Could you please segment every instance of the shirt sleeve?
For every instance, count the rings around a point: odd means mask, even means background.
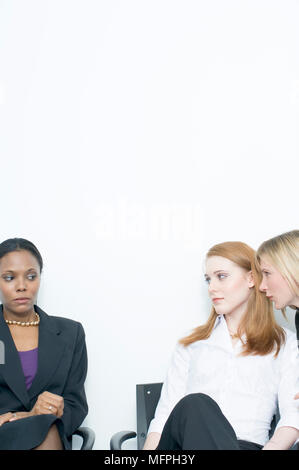
[[[298,401],[293,398],[299,391],[299,357],[296,336],[294,333],[289,333],[282,355],[281,362],[281,371],[278,395],[278,399],[280,418],[276,429],[283,426],[293,427],[299,430],[299,406]]]
[[[190,353],[187,347],[180,344],[177,344],[171,359],[169,368],[161,391],[161,395],[157,406],[154,418],[151,422],[147,433],[154,432],[162,433],[165,424],[172,410],[179,400],[185,396],[189,369],[189,363]]]

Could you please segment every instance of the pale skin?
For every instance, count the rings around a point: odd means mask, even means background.
[[[299,297],[291,289],[288,283],[277,268],[274,266],[266,256],[262,256],[260,262],[260,266],[263,277],[259,288],[269,299],[273,301],[276,309],[282,309],[288,306],[294,306],[299,309]],[[299,399],[299,393],[295,394],[295,399]]]
[[[40,267],[38,261],[33,254],[26,250],[9,252],[0,259],[0,294],[3,305],[3,313],[5,319],[26,322],[36,321],[34,308],[40,284]],[[59,418],[63,415],[64,403],[63,397],[44,390],[38,397],[31,411],[14,413],[10,412],[0,415],[0,427],[5,423],[25,418],[31,416],[46,414],[53,414]],[[18,351],[27,351],[38,347],[38,326],[25,327],[17,325],[8,325],[13,340]],[[57,428],[54,424],[50,429],[45,439],[35,450],[59,450],[63,448]]]
[[[217,256],[212,256],[207,259],[206,264],[206,272],[205,276],[208,283],[208,292],[217,313],[225,316],[229,332],[233,334],[237,333],[239,325],[246,311],[251,289],[254,285],[252,273],[244,270],[231,261],[225,258]],[[263,447],[263,450],[285,450],[290,448],[299,437],[299,430],[289,427],[282,427],[276,430],[270,441]],[[162,434],[155,432],[150,432],[147,437],[144,445],[143,450],[153,450],[157,448]],[[233,347],[240,340],[237,338],[231,338]]]

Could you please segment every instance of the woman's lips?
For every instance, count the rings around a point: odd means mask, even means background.
[[[17,304],[22,304],[26,303],[31,299],[27,298],[17,298],[13,300],[15,301],[13,302],[19,303]]]
[[[212,301],[214,303],[218,302],[222,300],[224,300],[224,298],[213,298]]]

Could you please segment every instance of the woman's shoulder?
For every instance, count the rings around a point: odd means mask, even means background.
[[[296,357],[298,356],[298,349],[296,333],[288,328],[284,327],[283,326],[283,330],[285,334],[285,341],[281,349],[281,355],[284,356],[288,356],[289,354],[293,354],[295,358]]]
[[[284,326],[283,328],[282,326],[283,332],[284,330],[285,336],[287,341],[291,341],[296,339],[296,333],[290,329]]]
[[[62,327],[67,328],[71,328],[76,330],[81,327],[82,328],[83,328],[81,323],[80,322],[67,317],[60,316],[48,315],[56,324]]]
[[[41,318],[41,321],[43,321],[53,328],[63,331],[73,332],[78,334],[78,331],[84,332],[82,324],[78,321],[64,316],[57,315],[53,315],[44,311],[38,307],[36,307],[36,310],[39,314]]]

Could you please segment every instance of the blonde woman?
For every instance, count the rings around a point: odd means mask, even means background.
[[[162,390],[155,416],[150,425],[144,449],[174,450],[179,449],[235,450],[289,449],[299,437],[299,416],[296,403],[293,399],[298,371],[298,358],[295,352],[297,347],[295,334],[279,326],[274,319],[272,304],[268,298],[259,291],[261,274],[256,267],[254,250],[242,242],[227,242],[213,246],[207,254],[205,275],[212,304],[212,311],[208,321],[179,342],[175,350]],[[269,431],[272,418],[276,410],[278,400],[281,418],[273,436],[269,441]]]
[[[296,310],[295,319],[297,334],[297,339],[299,343],[299,230],[294,230],[282,234],[263,242],[257,251],[257,257],[262,273],[262,282],[260,286],[260,290],[265,293],[268,298],[275,303],[275,309],[281,309],[284,315],[286,306]],[[299,397],[299,392],[296,396],[297,400]]]

